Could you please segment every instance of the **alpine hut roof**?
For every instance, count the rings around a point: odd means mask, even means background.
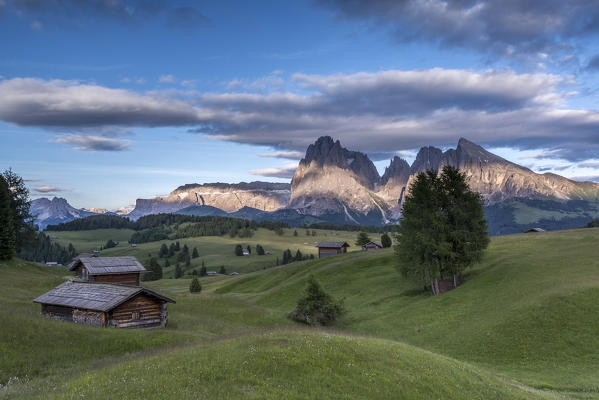
[[[136,272],[146,272],[146,270],[140,262],[134,256],[125,256],[121,257],[83,257],[79,258],[69,266],[69,270],[74,270],[81,262],[90,275],[98,275],[121,274]]]
[[[371,244],[373,244],[377,246],[377,247],[381,247],[381,248],[383,247],[382,244],[376,241],[371,241],[367,243],[362,246],[367,246]]]
[[[68,281],[33,300],[34,302],[46,304],[106,312],[111,310],[135,296],[141,293],[157,298],[166,302],[175,303],[175,301],[146,288],[114,284],[106,284]]]
[[[319,242],[317,245],[317,247],[331,248],[338,248],[345,247],[349,247],[349,243],[348,245],[347,242]]]

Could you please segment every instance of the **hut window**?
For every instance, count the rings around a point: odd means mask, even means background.
[[[132,312],[131,317],[132,320],[136,320],[140,319],[140,312]]]

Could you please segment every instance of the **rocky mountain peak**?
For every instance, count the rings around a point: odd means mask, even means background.
[[[441,149],[430,146],[422,147],[417,154],[417,156],[413,163],[411,167],[411,174],[417,174],[424,171],[431,170],[438,171],[441,164],[443,160],[443,153]]]
[[[381,179],[381,185],[386,185],[389,181],[393,180],[398,182],[402,182],[405,184],[408,180],[410,176],[410,166],[407,161],[395,155],[386,169]]]

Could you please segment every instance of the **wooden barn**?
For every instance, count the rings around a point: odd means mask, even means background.
[[[175,303],[175,301],[146,288],[116,284],[68,281],[35,299],[34,302],[41,304],[41,310],[43,315],[76,323],[102,327],[139,328],[150,328],[165,327],[167,323],[167,303]]]
[[[375,241],[371,241],[363,245],[362,248],[363,251],[376,250],[381,249],[383,248],[382,244],[379,243]]]
[[[318,254],[319,258],[345,253],[346,253],[349,246],[348,242],[320,242],[317,244],[318,250]]]
[[[140,274],[147,271],[135,257],[129,256],[124,257],[77,257],[69,266],[69,270],[74,271],[79,278],[92,282],[105,283],[116,283],[139,286],[140,280]]]
[[[532,228],[525,231],[523,232],[526,233],[536,233],[545,232],[545,230],[541,228]]]

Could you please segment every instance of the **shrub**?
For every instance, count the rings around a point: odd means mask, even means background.
[[[264,255],[265,253],[264,248],[259,244],[257,244],[256,247],[256,253],[259,255]]]
[[[243,256],[243,249],[241,245],[239,244],[235,246],[235,255],[238,256]]]
[[[225,275],[227,273],[225,267],[223,266],[221,266],[219,270],[219,274],[221,274]]]
[[[189,291],[190,289],[190,293],[200,293],[202,289],[201,285],[197,277],[195,277],[191,280]]]
[[[391,237],[386,233],[383,233],[381,236],[381,244],[383,248],[387,248],[391,247],[392,243]]]
[[[327,293],[323,289],[313,276],[310,276],[306,290],[306,296],[302,298],[298,301],[296,309],[288,315],[293,320],[311,325],[330,325],[345,312],[342,300],[338,301],[334,299]]]

